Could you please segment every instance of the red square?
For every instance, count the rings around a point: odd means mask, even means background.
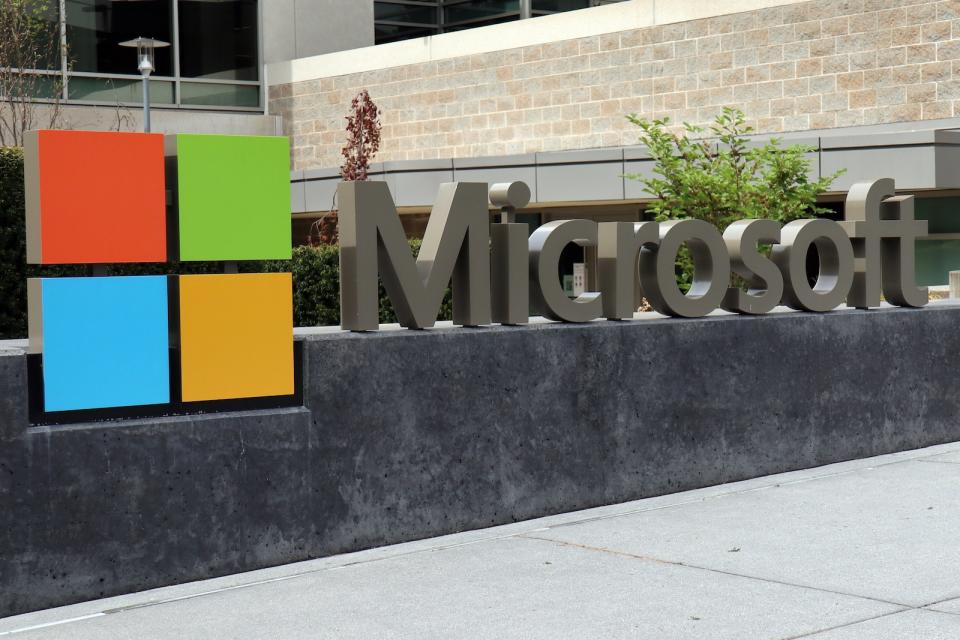
[[[167,257],[164,155],[164,138],[162,134],[42,130],[28,133],[25,143],[25,173],[28,263],[37,264],[65,264],[165,262]]]

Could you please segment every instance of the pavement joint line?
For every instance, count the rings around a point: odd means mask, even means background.
[[[804,638],[809,638],[824,633],[835,630],[849,627],[861,624],[867,622],[903,613],[907,611],[913,610],[913,608],[907,608],[861,619],[813,631],[813,632],[796,635],[783,638],[780,640],[798,640]]]
[[[95,613],[46,623],[38,624],[2,632],[0,632],[0,637],[5,636],[57,626],[68,624],[81,621],[104,616],[107,614],[103,612]]]
[[[917,608],[922,608],[934,606],[945,603],[960,599],[960,595],[954,595],[944,598],[926,604]]]
[[[960,464],[960,461],[937,460],[925,459],[918,459],[917,462],[922,462],[935,464],[939,464],[956,465]]]
[[[804,584],[795,583],[758,576],[745,574],[677,561],[658,558],[651,556],[644,556],[632,553],[542,537],[525,535],[518,535],[517,537],[556,544],[556,545],[609,554],[627,558],[698,570],[785,586],[810,590],[837,595],[861,599],[898,607],[902,610],[922,609],[926,606],[915,606],[907,604],[859,594],[840,591]]]
[[[931,608],[942,604],[960,600],[960,596],[956,595],[941,599],[937,601],[929,603],[920,608],[930,611],[952,615],[956,615],[960,616],[960,611],[944,611]]]

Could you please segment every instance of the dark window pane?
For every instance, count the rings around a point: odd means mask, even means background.
[[[520,12],[519,0],[478,0],[458,5],[453,5],[444,9],[446,23],[487,18],[510,12]]]
[[[67,41],[74,70],[84,72],[138,74],[136,51],[118,46],[120,42],[140,37],[152,38],[168,42],[172,41],[172,19],[171,0],[66,0]],[[156,51],[155,75],[173,76],[171,47]]]
[[[233,85],[214,83],[204,83],[182,82],[181,87],[181,103],[195,105],[256,107],[260,105],[260,91],[259,86],[249,85]]]
[[[438,29],[434,28],[400,26],[377,23],[375,26],[375,42],[378,44],[408,39],[433,35],[438,33]]]
[[[916,283],[921,286],[949,285],[949,271],[960,269],[960,240],[917,240],[916,245]]]
[[[499,17],[492,20],[471,22],[448,25],[445,27],[445,31],[457,31],[481,27],[507,22],[519,20],[519,14],[511,14],[511,15]]]
[[[258,80],[257,29],[257,0],[224,0],[213,2],[206,0],[179,0],[180,69],[183,77],[211,78],[234,80]]]
[[[592,6],[590,0],[533,0],[532,7],[534,11],[543,11],[560,12],[585,8]]]
[[[436,24],[438,17],[438,12],[436,6],[409,5],[394,4],[383,2],[377,2],[375,5],[375,20],[382,20],[394,22],[399,22],[423,24]]]
[[[18,33],[22,35],[22,39],[17,46],[4,47],[4,57],[3,64],[13,68],[54,70],[60,68],[60,30],[58,18],[59,11],[57,0],[22,0],[4,7],[4,27],[6,31],[1,37],[8,37],[8,32]],[[6,5],[12,0],[0,0]]]
[[[22,95],[44,99],[50,99],[62,97],[62,83],[61,76],[57,75],[41,75],[24,75],[17,81],[21,83]]]
[[[960,233],[960,198],[954,197],[915,198],[915,218],[928,221],[928,233]]]

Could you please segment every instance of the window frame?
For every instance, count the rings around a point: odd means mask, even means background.
[[[263,0],[256,0],[257,57],[256,66],[258,80],[235,80],[215,78],[195,78],[182,76],[180,66],[180,33],[179,18],[180,0],[166,0],[171,3],[172,35],[171,42],[173,75],[168,76],[152,75],[151,80],[173,83],[174,103],[152,103],[150,108],[157,109],[266,113],[267,108],[263,64]],[[68,57],[61,56],[61,69],[29,70],[38,75],[59,76],[62,84],[60,102],[65,105],[118,107],[127,108],[142,108],[142,102],[91,100],[70,97],[70,78],[90,78],[107,80],[142,81],[142,76],[137,73],[124,74],[74,71],[70,67]],[[182,88],[183,84],[219,84],[231,86],[257,86],[258,106],[212,105],[201,105],[182,102]],[[67,38],[67,13],[66,0],[57,0],[58,20],[61,44],[65,43],[69,52],[69,42]],[[53,99],[36,97],[34,101],[40,103],[50,103]],[[135,57],[131,52],[131,69],[135,66]]]

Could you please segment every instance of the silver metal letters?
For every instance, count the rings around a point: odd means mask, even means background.
[[[765,314],[780,304],[799,310],[825,312],[844,304],[861,308],[879,307],[882,295],[892,305],[919,307],[927,304],[927,289],[915,284],[915,240],[927,234],[927,221],[915,220],[913,196],[896,196],[892,179],[853,184],[846,200],[847,220],[841,224],[825,219],[796,220],[783,226],[772,220],[754,219],[735,222],[722,232],[702,220],[687,219],[664,222],[595,222],[588,220],[552,220],[528,235],[528,225],[515,223],[516,210],[528,206],[531,192],[525,183],[449,183],[441,185],[417,260],[411,256],[393,200],[384,182],[349,182],[339,185],[342,328],[353,330],[378,329],[378,277],[382,280],[402,325],[413,329],[433,326],[448,283],[453,291],[455,325],[526,324],[530,308],[549,319],[583,323],[602,317],[613,320],[632,319],[642,293],[656,310],[669,316],[700,317],[720,308],[743,314]],[[596,273],[598,289],[570,299],[561,285],[558,263],[563,249],[570,243],[597,248]],[[693,283],[685,294],[678,286],[675,273],[677,254],[685,244],[694,263]],[[819,271],[812,285],[807,277],[807,257],[814,247],[819,258]],[[741,277],[744,287],[731,286],[731,273]],[[491,205],[500,215],[499,222],[491,222]],[[760,245],[771,245],[769,258]]]
[[[558,262],[563,248],[570,242],[583,246],[596,246],[598,239],[597,223],[587,220],[563,220],[548,223],[538,228],[529,238],[529,270],[531,291],[534,311],[550,319],[572,322],[588,322],[600,317],[603,311],[600,292],[587,292],[571,300],[564,291],[558,276]]]
[[[881,240],[881,270],[883,293],[889,303],[899,306],[922,307],[929,301],[928,288],[916,286],[915,271],[915,239],[928,233],[928,222],[914,220],[914,196],[892,196],[882,202],[880,208],[880,217],[883,222],[896,230]]]
[[[717,229],[703,220],[686,219],[659,224],[659,246],[644,248],[640,255],[640,275],[643,292],[655,310],[666,315],[684,317],[702,317],[715,310],[725,295],[730,277],[730,262],[723,239]],[[693,281],[686,295],[679,288],[675,274],[675,264],[678,252],[685,242],[688,246],[694,265]]]
[[[640,303],[636,298],[636,284],[639,273],[639,255],[644,246],[655,248],[659,241],[658,226],[656,222],[610,222],[599,224],[598,263],[599,278],[602,289],[603,316],[610,320],[631,319]]]
[[[832,310],[844,302],[853,282],[854,268],[854,256],[852,247],[843,229],[835,222],[824,219],[794,220],[781,229],[781,242],[772,248],[772,257],[783,275],[784,281],[783,304],[797,310],[824,312]],[[816,247],[819,257],[819,275],[812,286],[808,283],[806,269],[806,258],[811,245]]]
[[[723,239],[730,257],[731,270],[746,281],[748,288],[745,292],[736,286],[728,289],[720,305],[724,310],[747,314],[766,314],[780,304],[784,288],[783,277],[775,264],[758,251],[758,243],[775,244],[780,242],[781,223],[771,220],[756,219],[736,221],[723,232]]]
[[[491,285],[492,321],[501,324],[516,325],[528,322],[530,305],[529,282],[527,275],[528,247],[528,225],[514,223],[516,209],[524,207],[529,203],[531,193],[529,187],[523,182],[492,184],[489,193],[490,203],[501,210],[501,223],[491,225],[491,243],[492,261]]]
[[[441,185],[417,259],[412,258],[392,197],[385,182],[342,182],[339,187],[340,214],[341,327],[352,330],[374,330],[378,328],[378,271],[401,325],[410,328],[426,328],[434,325],[448,282],[453,289],[453,314],[455,323],[468,326],[491,323],[489,225],[487,203],[487,185],[483,183],[448,183]]]

